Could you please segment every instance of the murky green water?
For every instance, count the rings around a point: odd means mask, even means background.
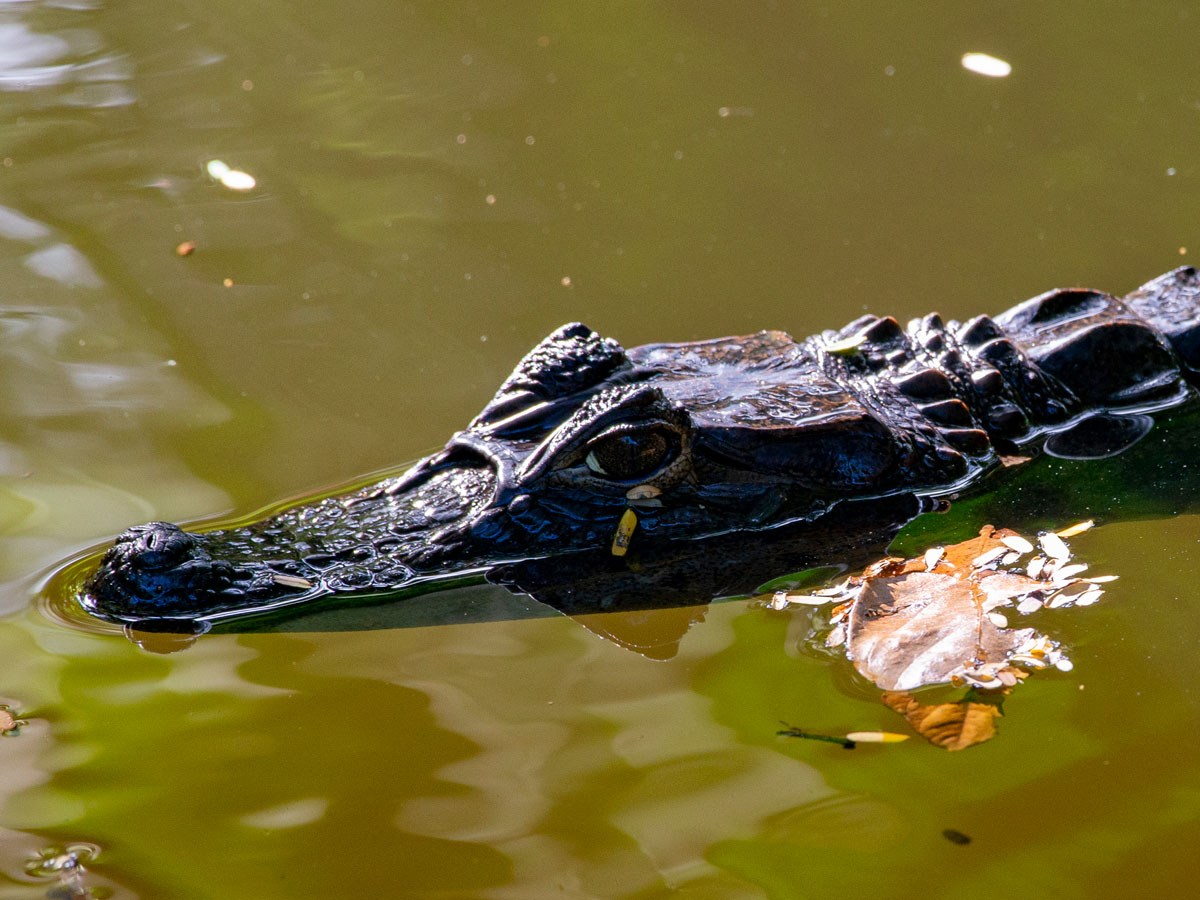
[[[974,315],[1073,282],[1122,292],[1196,255],[1200,132],[1200,9],[1186,3],[715,4],[127,2],[32,0],[0,3],[0,160],[0,698],[27,718],[18,736],[0,738],[0,896],[208,897],[696,898],[1162,896],[1195,879],[1200,809],[1196,517],[1160,505],[1148,520],[1109,519],[1082,544],[1094,568],[1122,575],[1102,604],[1059,617],[1076,670],[1033,678],[1010,698],[997,740],[955,755],[918,743],[857,751],[775,738],[780,719],[820,731],[903,727],[847,667],[804,651],[805,619],[736,602],[717,605],[655,661],[596,635],[626,625],[555,617],[365,631],[212,635],[171,656],[59,621],[33,601],[48,571],[135,521],[237,515],[422,455],[473,416],[526,348],[558,324],[578,318],[629,345],[779,328],[804,335],[861,313]],[[86,876],[24,871],[37,852],[73,843],[99,847]],[[212,181],[203,168],[213,158],[254,175],[258,187],[240,194]],[[966,51],[985,51],[1013,63],[1009,78],[984,78],[959,65]],[[635,624],[671,646],[690,616],[670,611]],[[949,827],[973,838],[963,847],[942,837]]]

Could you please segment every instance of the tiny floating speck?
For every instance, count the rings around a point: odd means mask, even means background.
[[[636,513],[631,509],[626,509],[621,518],[614,534],[611,550],[613,556],[624,556],[629,548],[632,537],[638,522]]]
[[[997,58],[985,53],[975,52],[970,52],[963,55],[961,62],[963,67],[968,70],[988,77],[999,78],[1005,77],[1011,74],[1012,68],[1011,64],[1004,60]]]

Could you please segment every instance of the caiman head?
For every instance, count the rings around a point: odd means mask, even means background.
[[[451,573],[590,548],[629,549],[629,561],[651,546],[817,518],[843,500],[914,490],[922,484],[946,484],[965,472],[963,457],[937,441],[929,429],[896,427],[885,401],[834,376],[818,345],[775,332],[696,343],[647,345],[629,350],[577,323],[558,329],[528,354],[481,413],[440,451],[398,477],[358,492],[295,508],[246,528],[193,534],[162,522],[139,526],[120,535],[85,588],[84,605],[100,616],[121,621],[163,618],[211,619],[343,591],[383,591]]]

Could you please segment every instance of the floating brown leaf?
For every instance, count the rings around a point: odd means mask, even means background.
[[[922,704],[907,692],[885,692],[881,698],[885,704],[905,717],[914,730],[931,743],[951,751],[960,750],[989,740],[996,735],[995,719],[1003,715],[998,703],[969,698],[953,702]]]
[[[1073,666],[1056,642],[1031,628],[1010,628],[1010,617],[1069,606],[1086,606],[1098,600],[1111,576],[1083,578],[1084,564],[1066,565],[1071,553],[1061,538],[1079,533],[1092,525],[1089,521],[1060,533],[1044,532],[1037,537],[1043,554],[1025,562],[1025,558],[1038,552],[1031,541],[1009,530],[984,526],[977,537],[951,546],[932,548],[912,559],[884,558],[837,586],[806,596],[783,591],[770,598],[774,609],[816,601],[834,603],[826,647],[841,647],[860,673],[885,691],[884,702],[905,717],[916,731],[935,745],[955,751],[988,740],[995,735],[995,720],[1001,713],[996,702],[1028,675],[1028,670],[1052,667],[1069,672]],[[921,704],[909,692],[918,688],[946,684],[973,688],[966,698],[954,702]]]
[[[1041,608],[1044,599],[1058,592],[1053,603],[1075,602],[1065,591],[1092,586],[1055,579],[1051,568],[1043,578],[998,567],[1015,563],[1033,546],[1014,532],[985,525],[978,537],[906,560],[889,557],[875,563],[847,583],[847,603],[835,609],[834,628],[827,641],[827,646],[842,646],[861,674],[886,691],[906,691],[937,684],[965,684],[984,689],[1010,688],[1026,674],[1013,663],[1041,668],[1049,665],[1070,668],[1057,644],[1030,628],[1009,628],[1008,618],[994,610],[1033,598],[1037,603],[1018,606],[1018,613]]]
[[[8,731],[16,727],[16,719],[8,709],[4,708],[0,708],[0,732]]]

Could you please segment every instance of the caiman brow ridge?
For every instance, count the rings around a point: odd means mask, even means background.
[[[352,493],[297,507],[244,527],[194,534],[162,521],[133,527],[118,537],[87,581],[80,600],[96,616],[117,622],[217,620],[336,594],[379,593],[465,571],[509,572],[497,579],[514,586],[513,566],[529,575],[573,554],[598,554],[592,571],[570,566],[566,575],[598,584],[687,546],[752,531],[759,542],[801,526],[802,540],[854,541],[960,486],[992,467],[1002,453],[1039,451],[1080,457],[1112,455],[1142,437],[1154,422],[1147,414],[1181,404],[1200,380],[1200,275],[1184,266],[1121,298],[1083,288],[1051,291],[996,316],[946,322],[934,313],[902,325],[891,317],[864,316],[842,328],[798,341],[780,331],[691,343],[655,344],[628,349],[578,323],[562,326],[526,355],[486,408],[442,449],[400,476]],[[627,480],[607,476],[596,449],[628,459]],[[630,507],[637,505],[636,525],[618,557],[609,552]],[[620,435],[618,444],[590,444],[602,435]]]

